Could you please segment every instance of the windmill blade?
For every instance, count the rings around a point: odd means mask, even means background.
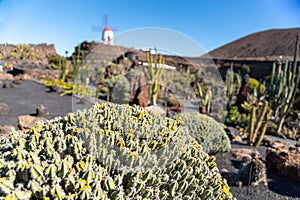
[[[108,14],[104,14],[106,15],[103,15],[103,25],[104,27],[108,26],[109,15]]]

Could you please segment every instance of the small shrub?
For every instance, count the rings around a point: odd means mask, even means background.
[[[183,114],[175,115],[173,118],[177,120],[181,120],[188,129],[189,134],[193,136],[203,147],[205,152],[209,154],[215,154],[219,152],[225,152],[230,150],[231,148],[230,141],[223,127],[220,123],[216,121],[212,118],[206,115],[198,113],[181,113]]]
[[[244,64],[241,66],[241,73],[244,74],[250,74],[251,70],[252,69],[248,66],[250,65]]]
[[[180,100],[173,95],[170,95],[170,96],[167,101],[167,106],[172,107],[182,107],[184,106],[184,102],[181,100]]]
[[[266,92],[265,91],[265,86],[264,84],[260,84],[259,81],[253,78],[249,78],[248,85],[248,91],[251,93],[253,93],[255,88],[256,88],[256,91],[259,91],[259,86],[260,88],[260,93]]]

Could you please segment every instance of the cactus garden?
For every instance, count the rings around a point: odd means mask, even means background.
[[[250,54],[259,50],[252,48],[251,40],[237,52],[232,49],[224,59],[224,54],[212,51],[212,57],[204,55],[199,57],[183,57],[171,54],[164,54],[165,49],[149,48],[136,49],[113,45],[111,34],[103,43],[85,41],[75,47],[74,52],[68,56],[69,51],[65,51],[65,56],[57,55],[54,45],[0,44],[0,199],[88,199],[119,200],[164,199],[168,200],[223,199],[300,199],[300,193],[300,131],[300,99],[299,86],[300,78],[299,57],[299,30],[288,31],[288,47],[280,45],[266,55],[260,50],[261,56]],[[285,49],[289,51],[288,55],[278,54],[277,50]],[[258,42],[261,49],[265,39]],[[245,52],[249,54],[242,58]]]
[[[0,144],[0,196],[6,199],[151,199],[232,199],[232,195],[225,179],[221,177],[220,173],[216,165],[214,156],[210,156],[203,151],[203,147],[192,137],[186,132],[180,120],[174,120],[158,116],[141,108],[107,103],[108,104],[97,104],[89,109],[72,113],[55,119],[39,123],[34,127],[24,132],[18,131],[14,132],[8,137],[1,137]]]

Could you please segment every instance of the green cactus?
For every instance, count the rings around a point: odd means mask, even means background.
[[[249,124],[248,129],[249,134],[248,137],[248,142],[250,146],[255,146],[255,147],[259,146],[261,142],[266,131],[267,125],[267,121],[270,119],[272,110],[269,107],[268,101],[265,100],[261,108],[259,104],[257,105],[253,105],[251,109]]]
[[[298,59],[299,43],[299,35],[297,35],[296,39],[294,55],[293,66],[289,65],[287,60],[283,69],[280,63],[278,67],[274,62],[273,67],[272,74],[270,82],[267,84],[267,88],[268,100],[270,101],[270,105],[273,111],[273,115],[275,118],[275,123],[278,124],[277,129],[277,134],[281,134],[282,127],[285,119],[287,115],[290,111],[293,105],[295,98],[296,94],[298,90],[300,75],[300,69],[297,63]]]
[[[196,113],[181,113],[183,114],[175,115],[173,118],[177,120],[178,119],[182,121],[187,128],[188,132],[203,146],[205,152],[209,154],[215,154],[219,152],[226,152],[230,150],[231,148],[230,141],[224,129],[221,124],[216,121],[212,118],[204,114]]]
[[[226,181],[221,177],[215,162],[215,158],[202,151],[202,146],[193,138],[186,134],[181,121],[164,118],[146,111],[142,108],[108,103],[108,104],[97,104],[90,108],[47,121],[38,123],[34,128],[24,132],[19,131],[11,133],[9,137],[0,136],[0,197],[9,198],[39,199],[43,198],[48,199],[170,199],[174,198],[183,199],[233,199]],[[173,155],[170,159],[165,155]]]
[[[162,79],[161,81],[164,71],[164,66],[163,68],[164,63],[164,60],[161,54],[160,55],[156,54],[155,55],[153,59],[152,55],[149,53],[151,52],[147,52],[147,57],[148,67],[145,67],[145,73],[147,77],[149,86],[149,92],[151,100],[151,104],[156,106],[156,102],[160,88],[161,83]]]

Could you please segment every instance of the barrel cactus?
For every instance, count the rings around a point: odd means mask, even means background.
[[[34,128],[24,132],[18,131],[13,133],[8,137],[0,137],[0,196],[9,199],[116,199],[120,200],[143,199],[233,199],[226,181],[221,176],[215,162],[215,157],[205,153],[195,139],[186,135],[181,127],[181,121],[164,118],[146,111],[142,108],[107,103],[109,104],[96,104],[88,109],[71,113],[64,117],[60,117],[47,121],[38,123]]]
[[[204,151],[211,155],[221,152],[228,152],[231,148],[230,141],[223,127],[223,125],[216,121],[212,118],[204,114],[192,112],[190,113],[183,113],[172,117],[177,120],[181,120],[184,124],[188,130],[188,133],[196,139],[203,147]]]

